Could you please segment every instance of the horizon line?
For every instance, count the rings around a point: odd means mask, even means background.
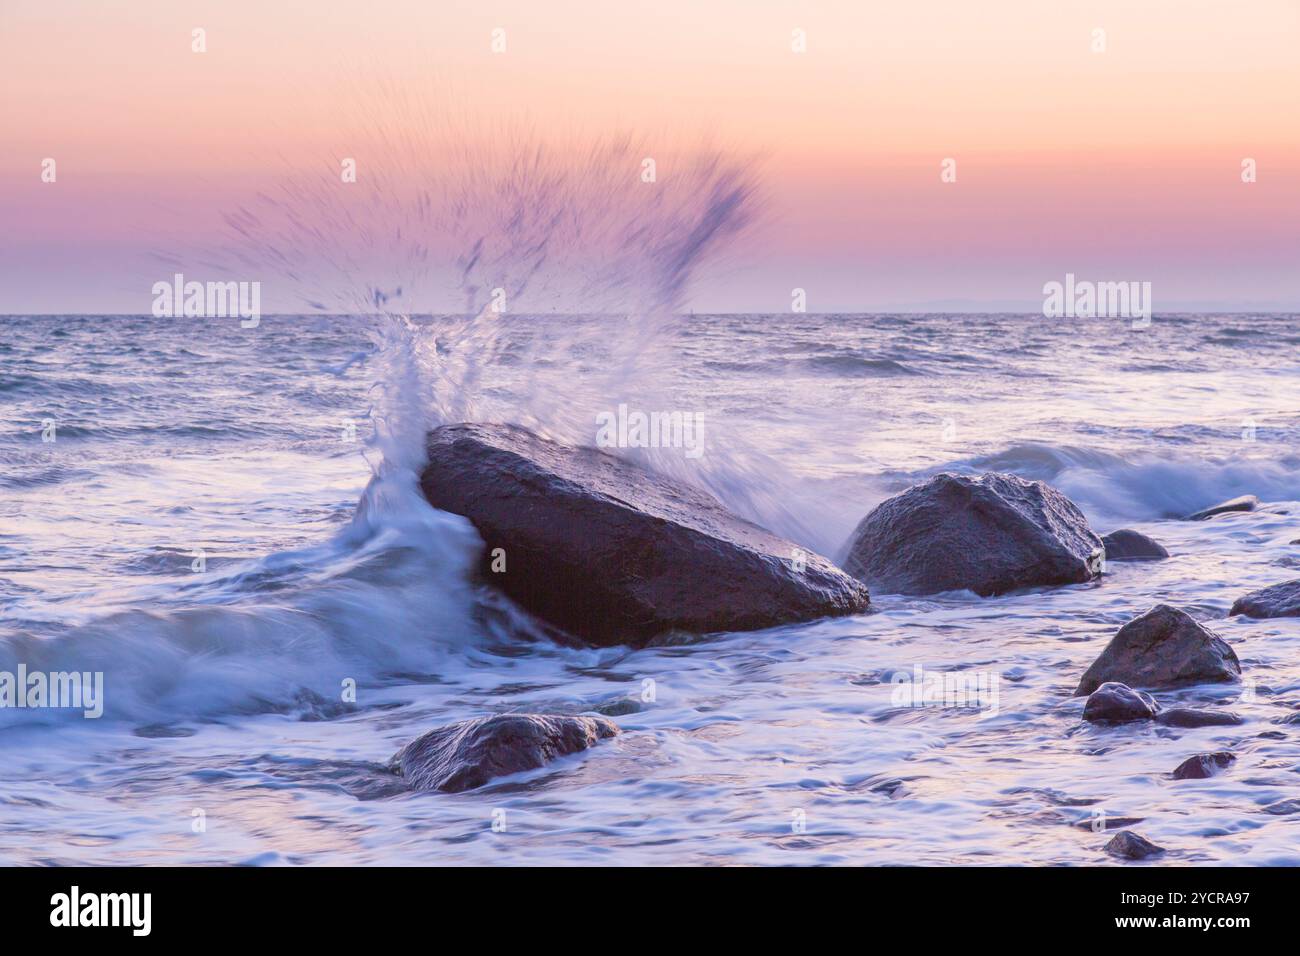
[[[682,317],[797,316],[871,315],[1004,315],[1045,317],[1042,309],[972,308],[927,309],[909,308],[846,309],[802,312],[725,311],[677,312],[672,314]],[[156,318],[160,320],[222,320],[239,316],[168,316],[156,317],[147,312],[79,312],[58,311],[54,312],[0,312],[0,318],[102,317],[107,318]],[[1288,306],[1263,307],[1259,306],[1178,308],[1152,311],[1152,316],[1205,315],[1220,313],[1239,315],[1266,314],[1300,314],[1300,304]],[[309,317],[336,318],[365,318],[395,315],[422,317],[474,317],[474,312],[426,312],[394,313],[370,312],[277,312],[263,312],[258,318]],[[503,317],[522,316],[589,317],[628,315],[624,312],[519,312],[500,313]],[[1075,318],[1124,318],[1100,315]]]

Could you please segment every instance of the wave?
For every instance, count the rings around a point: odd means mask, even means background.
[[[96,473],[92,470],[76,467],[56,465],[24,474],[0,475],[0,489],[21,490],[65,483],[73,483],[94,478]]]
[[[877,377],[914,376],[922,373],[896,360],[873,358],[851,355],[823,355],[800,360],[800,365],[819,373],[823,373],[856,377]]]
[[[1253,494],[1265,501],[1300,501],[1300,456],[1286,456],[1276,459],[1210,459],[1153,455],[1130,459],[1114,453],[1066,445],[1026,442],[992,454],[959,461],[926,473],[947,470],[969,472],[1004,471],[1051,484],[1072,499],[1091,519],[1104,524],[1176,518],[1239,495]]]
[[[375,685],[435,674],[452,657],[497,640],[541,637],[542,629],[477,582],[474,571],[483,543],[468,520],[432,509],[419,490],[427,430],[445,422],[507,420],[586,445],[593,442],[594,414],[620,398],[651,408],[673,407],[659,390],[677,361],[672,345],[689,286],[698,270],[747,229],[758,209],[751,165],[705,146],[653,154],[675,173],[649,189],[635,173],[651,146],[628,138],[552,143],[535,139],[527,129],[466,131],[449,125],[440,106],[387,95],[359,104],[357,149],[389,159],[391,176],[361,208],[341,193],[333,176],[320,176],[317,159],[226,217],[228,249],[211,251],[229,275],[249,261],[278,269],[305,300],[339,307],[363,326],[372,346],[325,370],[340,376],[358,365],[370,376],[371,431],[363,450],[373,475],[347,527],[318,547],[213,567],[196,582],[151,584],[118,593],[120,611],[47,637],[21,635],[0,640],[0,670],[104,672],[105,718],[147,725],[271,712],[330,718],[352,709],[340,698],[343,681]],[[70,712],[4,709],[0,724],[60,721]],[[681,475],[697,483],[729,486],[730,460],[719,451],[708,474]],[[447,315],[438,294],[449,275],[465,312]],[[545,317],[557,304],[593,318]],[[734,468],[744,475],[769,472],[743,457]],[[661,460],[650,464],[671,469],[681,461]],[[753,494],[753,480],[735,482]]]
[[[450,652],[481,640],[485,604],[471,572],[482,542],[467,520],[440,512],[426,504],[414,483],[394,477],[373,482],[350,524],[330,541],[313,548],[239,563],[183,588],[156,586],[152,599],[50,637],[12,636],[0,642],[0,670],[15,673],[21,663],[30,672],[101,672],[104,676],[104,721],[126,720],[145,725],[269,712],[331,717],[357,708],[343,701],[344,680],[365,689],[397,673],[434,674]],[[0,709],[0,725],[56,722],[81,716],[81,710]]]
[[[864,378],[906,376],[918,376],[924,374],[898,360],[870,358],[854,355],[834,354],[799,358],[794,360],[776,359],[737,360],[733,359],[706,359],[701,363],[704,368],[713,371],[771,376],[780,374],[792,368],[797,371],[809,371],[818,375]]]

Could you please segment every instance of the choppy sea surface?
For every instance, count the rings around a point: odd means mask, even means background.
[[[705,453],[696,461],[660,454],[654,464],[707,487],[737,511],[834,558],[856,522],[883,498],[939,470],[1006,471],[1051,482],[1081,506],[1098,533],[1131,526],[1166,544],[1169,561],[1111,564],[1098,583],[983,599],[961,593],[918,599],[874,593],[872,614],[644,649],[571,649],[528,637],[469,573],[480,542],[469,523],[424,505],[398,468],[373,485],[373,416],[396,387],[365,318],[270,316],[246,330],[236,320],[82,316],[0,317],[0,669],[103,671],[106,709],[98,721],[63,711],[0,709],[0,863],[503,864],[1106,864],[1108,831],[1127,826],[1167,849],[1161,864],[1300,865],[1300,813],[1281,812],[1300,792],[1300,620],[1226,618],[1235,597],[1300,573],[1300,327],[1298,315],[1156,315],[1147,329],[1119,319],[1057,320],[1015,315],[686,316],[655,355],[655,409],[696,411],[705,420]],[[1241,726],[1178,729],[1147,725],[1102,728],[1083,723],[1074,684],[1121,624],[1160,601],[1186,608],[1235,647],[1247,682],[1156,693],[1157,700],[1240,713]],[[382,768],[400,746],[429,728],[495,711],[606,712],[624,732],[586,753],[458,795],[404,792]],[[567,318],[504,316],[496,333],[506,343],[480,377],[475,415],[535,421],[538,402],[561,409],[620,326],[588,318],[594,334],[576,339]],[[900,706],[891,679],[916,669],[997,674],[997,709]],[[1169,773],[1189,755],[1230,749],[1239,759],[1214,779],[1174,781]],[[1193,523],[1177,517],[1241,493],[1259,495],[1261,510]],[[604,408],[647,399],[601,386]],[[587,404],[566,416],[569,437],[592,418]]]

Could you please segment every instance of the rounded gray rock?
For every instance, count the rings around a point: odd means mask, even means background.
[[[1084,707],[1083,720],[1096,723],[1125,723],[1153,719],[1159,710],[1158,704],[1148,695],[1118,682],[1108,682],[1096,689],[1089,697]]]
[[[1189,758],[1177,767],[1173,772],[1173,779],[1205,779],[1213,776],[1236,760],[1235,754],[1224,751],[1210,753],[1199,754]]]
[[[1157,560],[1169,557],[1169,552],[1160,544],[1144,534],[1130,529],[1120,529],[1100,537],[1105,551],[1106,561],[1134,561]]]
[[[1242,615],[1253,618],[1300,617],[1300,579],[1275,585],[1252,592],[1236,600],[1230,609],[1229,616]]]
[[[1200,683],[1231,682],[1240,678],[1240,667],[1237,657],[1230,646],[1183,611],[1161,603],[1124,625],[1083,675],[1075,692],[1076,696],[1089,694],[1108,681],[1117,681],[1137,687],[1168,688]]]
[[[1119,832],[1105,845],[1104,849],[1108,854],[1124,859],[1139,860],[1165,852],[1164,848],[1158,846],[1132,831],[1125,830]]]
[[[619,733],[617,726],[603,717],[559,715],[501,714],[464,721],[428,732],[403,747],[393,758],[391,768],[415,789],[459,792],[480,787],[497,777],[538,768],[558,757],[583,750]]]
[[[1044,483],[995,472],[976,477],[944,473],[883,502],[862,520],[849,540],[844,568],[856,578],[888,592],[917,595],[964,589],[986,597],[1025,587],[1063,585],[1090,581],[1100,573],[1102,545],[1077,507],[1063,495]]]

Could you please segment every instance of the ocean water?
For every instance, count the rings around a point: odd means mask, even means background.
[[[0,667],[104,672],[105,715],[94,721],[66,711],[0,709],[0,863],[507,864],[1106,864],[1107,828],[1131,827],[1167,849],[1162,864],[1300,864],[1300,816],[1265,809],[1300,793],[1300,619],[1260,621],[1224,617],[1236,596],[1300,575],[1300,413],[1300,316],[1157,314],[1147,329],[1119,319],[1051,320],[1029,315],[684,315],[643,341],[619,318],[506,315],[490,320],[273,316],[246,330],[234,319],[75,316],[0,317]],[[595,440],[595,413],[625,402],[637,409],[695,411],[705,422],[703,455],[627,453],[713,492],[733,509],[835,559],[856,522],[883,498],[939,470],[1001,470],[1048,481],[1073,498],[1099,533],[1131,526],[1166,544],[1169,561],[1112,564],[1098,583],[995,597],[874,595],[871,614],[642,649],[568,649],[538,638],[524,617],[470,575],[479,540],[466,520],[432,510],[415,491],[422,428],[445,419],[514,419],[571,440]],[[1242,726],[1187,729],[1085,725],[1073,685],[1121,624],[1159,601],[1185,607],[1233,645],[1248,681],[1155,694],[1160,701],[1234,710]],[[618,738],[544,768],[459,795],[406,793],[382,769],[399,746],[432,727],[497,711],[608,712],[623,731]],[[997,710],[900,706],[891,677],[917,668],[997,675]],[[1189,755],[1231,749],[1238,761],[1211,780],[1173,781],[1168,774]],[[1176,516],[1248,492],[1265,502],[1260,511],[1191,523]],[[356,704],[341,699],[344,681],[356,682]]]

